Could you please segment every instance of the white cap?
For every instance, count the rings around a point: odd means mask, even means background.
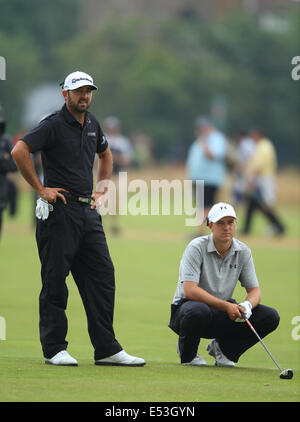
[[[225,217],[229,216],[237,219],[237,217],[234,209],[231,205],[224,203],[221,202],[214,205],[213,206],[210,210],[208,214],[207,221],[209,223],[213,222],[214,223]]]
[[[77,71],[70,74],[66,77],[64,82],[63,85],[63,90],[73,90],[83,86],[91,86],[92,89],[97,90],[98,88],[93,83],[93,78],[89,75],[86,73],[79,71]]]

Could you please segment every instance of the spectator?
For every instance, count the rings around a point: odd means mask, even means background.
[[[111,202],[116,204],[116,214],[111,216],[111,229],[113,234],[119,234],[120,232],[118,202],[118,180],[120,172],[128,170],[134,161],[134,151],[132,146],[130,140],[121,133],[121,125],[120,121],[117,117],[113,116],[108,116],[104,121],[104,131],[109,144],[113,159],[113,168],[112,179],[115,183],[116,190],[112,193],[116,195],[115,201]]]
[[[196,183],[197,180],[204,180],[204,203],[196,203],[197,208],[204,207],[204,218],[206,218],[209,209],[215,202],[219,190],[223,184],[226,176],[226,163],[227,141],[224,135],[215,128],[210,118],[202,116],[196,119],[195,126],[197,138],[192,144],[189,149],[187,159],[187,171],[189,179],[193,180],[194,194],[197,200]],[[198,192],[198,198],[201,198],[200,192]],[[200,229],[200,235],[202,234]]]
[[[236,138],[236,152],[234,172],[233,189],[233,193],[234,201],[236,205],[245,201],[245,191],[246,187],[245,172],[246,166],[254,152],[255,148],[255,141],[249,136],[245,130],[242,130],[237,133]]]
[[[246,168],[247,184],[247,207],[243,234],[249,234],[254,213],[257,210],[261,212],[269,221],[274,229],[274,235],[282,235],[285,230],[283,225],[276,213],[274,209],[276,198],[276,178],[277,160],[275,148],[270,140],[266,138],[261,129],[252,129],[250,135],[256,143],[255,151],[250,160]]]
[[[12,144],[11,138],[5,134],[6,126],[6,121],[4,120],[2,108],[0,105],[0,235],[1,237],[2,225],[2,215],[3,211],[6,207],[9,199],[9,181],[7,177],[7,173],[17,171],[17,168],[11,156]]]

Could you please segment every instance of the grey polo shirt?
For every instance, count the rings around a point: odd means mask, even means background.
[[[172,304],[178,304],[179,300],[185,298],[183,286],[183,281],[190,281],[198,283],[198,286],[214,296],[224,300],[230,299],[238,281],[240,281],[241,285],[247,289],[259,286],[255,271],[252,255],[249,247],[235,238],[233,238],[232,244],[224,260],[216,249],[213,240],[212,233],[211,235],[199,237],[192,240],[188,245],[183,254],[180,265],[178,282],[176,291],[173,300]]]

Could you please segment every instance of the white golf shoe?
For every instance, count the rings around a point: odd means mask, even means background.
[[[69,353],[65,350],[58,352],[57,354],[50,359],[46,359],[45,362],[47,364],[55,365],[60,366],[78,366],[78,364],[77,360],[70,356]]]
[[[97,360],[95,360],[95,365],[112,366],[144,366],[146,363],[144,359],[127,354],[124,350],[121,350],[121,351],[115,354],[105,358]]]
[[[207,364],[207,363],[204,358],[203,358],[197,353],[196,357],[191,361],[186,363],[183,363],[183,365],[190,366],[206,366]]]
[[[206,349],[211,356],[215,357],[215,365],[218,366],[227,367],[231,367],[235,366],[235,363],[227,358],[222,352],[218,343],[215,339],[208,344]]]
[[[203,358],[197,353],[195,357],[189,362],[183,363],[183,365],[198,366],[206,366],[207,364],[207,363],[204,358]],[[178,340],[177,347],[177,352],[180,358],[179,342]]]

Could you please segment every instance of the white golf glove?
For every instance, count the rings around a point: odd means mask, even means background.
[[[245,312],[244,312],[246,319],[249,319],[252,314],[252,306],[250,302],[246,300],[246,301],[243,302],[238,304],[240,306],[244,308]],[[234,321],[239,322],[243,322],[246,320],[238,318]]]
[[[41,198],[40,197],[37,201],[36,208],[36,216],[38,219],[42,219],[43,221],[47,219],[49,215],[49,211],[53,211],[53,206],[50,204],[45,200]]]

